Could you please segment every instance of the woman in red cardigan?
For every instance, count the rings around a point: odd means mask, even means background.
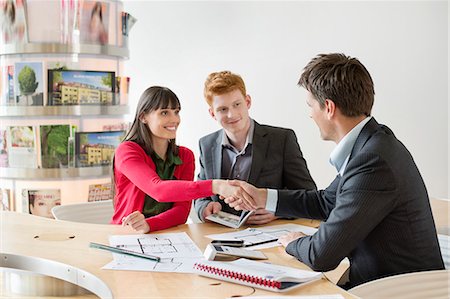
[[[180,103],[178,98],[169,88],[154,86],[149,88],[142,94],[137,107],[135,118],[124,140],[116,149],[113,164],[114,213],[111,223],[116,224],[128,225],[142,233],[164,229],[181,224],[186,222],[191,206],[191,200],[218,194],[228,197],[240,191],[236,187],[230,186],[225,180],[209,180],[193,182],[195,166],[195,162],[193,152],[187,148],[175,144],[176,131],[180,121]]]

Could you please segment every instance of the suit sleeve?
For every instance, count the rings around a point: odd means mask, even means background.
[[[277,211],[286,211],[289,203],[291,211],[302,216],[306,214],[313,215],[323,214],[327,219],[320,227],[316,234],[295,240],[288,244],[286,251],[316,271],[328,271],[334,269],[344,257],[348,256],[367,236],[395,206],[397,197],[395,178],[388,165],[375,154],[366,154],[355,157],[350,162],[342,179],[340,190],[337,190],[337,196],[333,199],[337,185],[336,181],[322,192],[317,192],[314,197],[310,192],[286,191],[281,191],[279,205]],[[295,200],[285,201],[286,197],[295,197]],[[331,208],[333,200],[335,200],[335,207]]]
[[[206,197],[200,198],[195,201],[194,202],[194,208],[197,214],[199,219],[204,222],[205,220],[202,215],[203,215],[203,211],[208,204],[212,201],[213,201],[211,197],[210,196]],[[200,155],[199,159],[200,165],[200,171],[198,175],[197,180],[200,181],[206,180],[205,169],[204,165],[205,165],[203,150],[204,151],[201,141],[199,141],[199,147]]]
[[[155,171],[156,167],[154,167],[153,161],[150,161],[153,167],[142,162],[146,160],[145,152],[136,144],[132,142],[124,142],[116,149],[115,158],[115,168],[128,178],[128,179],[141,190],[159,202],[168,202],[192,200],[198,198],[212,195],[212,181],[206,181],[196,182],[181,180],[162,180]]]
[[[189,200],[187,201],[175,201],[172,208],[164,212],[152,217],[146,219],[146,221],[149,225],[151,231],[161,230],[178,225],[185,223],[188,218],[191,207],[191,201]],[[181,180],[193,181],[195,169],[195,161],[192,152],[189,152],[183,160],[183,164],[179,166],[182,170],[180,172],[178,179]]]
[[[293,130],[288,130],[287,135],[285,141],[283,165],[283,180],[284,188],[291,189],[303,189],[312,190],[317,188],[315,183],[309,172],[306,161],[303,156],[295,134]]]

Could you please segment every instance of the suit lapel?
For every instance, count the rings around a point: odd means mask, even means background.
[[[252,162],[248,182],[252,184],[256,184],[256,181],[260,173],[266,157],[266,153],[268,148],[268,141],[266,137],[267,133],[265,129],[255,121],[255,125],[253,138],[252,145]]]
[[[222,139],[224,133],[222,129],[217,136],[216,140],[213,143],[211,150],[212,158],[212,162],[213,172],[214,178],[222,178],[221,172],[222,160]]]

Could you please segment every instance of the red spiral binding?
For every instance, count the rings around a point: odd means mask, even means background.
[[[276,281],[262,278],[241,273],[225,269],[218,268],[212,266],[195,263],[194,266],[195,269],[213,274],[220,276],[233,278],[234,279],[243,281],[251,283],[251,284],[260,285],[271,288],[281,288],[281,282]]]

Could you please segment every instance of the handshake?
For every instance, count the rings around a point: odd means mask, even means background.
[[[244,181],[234,180],[213,180],[212,187],[213,193],[218,194],[228,205],[236,210],[251,210],[264,209],[266,204],[267,198],[267,189],[263,189],[257,188],[250,184]]]

